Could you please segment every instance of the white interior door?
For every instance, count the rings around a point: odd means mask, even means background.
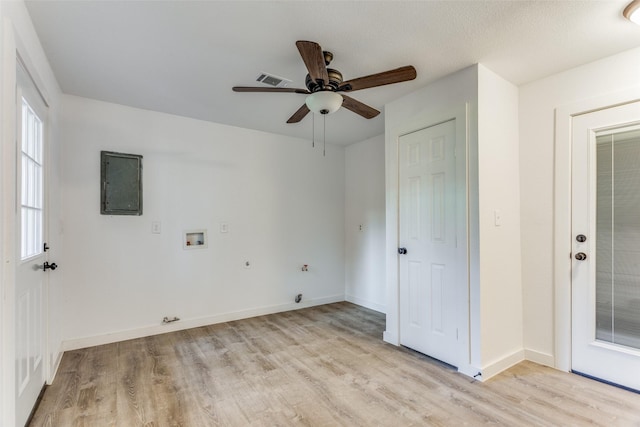
[[[16,226],[17,257],[18,263],[16,273],[16,358],[15,362],[16,374],[16,425],[24,425],[44,384],[45,326],[44,320],[46,275],[42,268],[47,258],[44,248],[46,232],[45,162],[46,152],[44,133],[46,109],[24,71],[20,68],[18,72],[17,109],[17,187]]]
[[[572,295],[572,370],[640,391],[640,103],[636,102],[574,117],[572,123],[572,238],[573,242]]]
[[[456,202],[455,119],[399,137],[399,207],[400,211],[399,244],[407,253],[399,254],[400,300],[400,343],[406,346],[453,365],[457,365],[456,282]]]

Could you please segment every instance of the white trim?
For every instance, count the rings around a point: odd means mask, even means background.
[[[554,356],[551,354],[544,353],[529,349],[524,349],[524,357],[526,360],[534,362],[543,365],[551,367],[555,366]]]
[[[459,302],[457,324],[459,335],[458,359],[456,364],[460,372],[470,376],[478,372],[471,364],[470,314],[469,243],[469,161],[469,103],[463,102],[454,107],[432,110],[420,113],[404,121],[401,125],[387,131],[385,144],[386,166],[386,248],[387,318],[386,329],[383,334],[383,340],[394,345],[400,345],[399,271],[397,249],[398,245],[399,209],[398,193],[399,177],[398,148],[400,136],[454,119],[456,124],[456,203],[458,207],[456,215],[456,225],[458,241],[457,257],[460,261],[457,266],[458,278],[457,298]]]
[[[106,334],[72,339],[63,341],[62,346],[62,351],[67,351],[139,338],[198,327],[233,321],[305,308],[321,305],[345,301],[344,294],[308,300],[304,300],[300,303],[289,303],[258,308],[225,313],[197,318],[182,320],[174,323],[153,325],[129,330],[124,330]]]
[[[524,354],[525,354],[524,350],[520,349],[511,354],[504,357],[490,364],[482,369],[482,375],[476,378],[484,382],[492,377],[524,360],[525,359]]]
[[[28,77],[32,83],[40,99],[44,104],[45,108],[49,108],[49,104],[44,94],[40,88],[36,80],[31,73],[25,62],[22,57],[19,51],[16,54],[16,59],[17,65],[21,67],[25,72]]]
[[[47,385],[51,385],[55,379],[62,360],[63,353],[62,347],[60,347],[57,352],[55,360],[50,364],[50,370],[49,375],[47,379]]]
[[[393,333],[390,331],[387,330],[383,331],[383,341],[393,345],[398,346],[400,345],[399,338],[398,334]]]
[[[555,305],[554,309],[555,319],[554,331],[555,335],[554,345],[555,361],[555,368],[565,371],[571,371],[571,219],[571,153],[572,119],[576,116],[633,102],[640,100],[640,87],[634,87],[626,90],[575,102],[555,108],[555,131],[554,230],[553,272]]]
[[[345,295],[345,300],[354,304],[376,311],[385,315],[386,309],[385,305],[380,304],[361,298],[351,295]]]
[[[15,323],[14,319],[15,301],[15,258],[16,254],[15,237],[15,221],[16,145],[15,140],[16,104],[15,100],[16,80],[16,36],[13,23],[6,17],[2,23],[2,41],[0,62],[2,93],[2,131],[0,135],[0,148],[2,152],[2,209],[2,253],[3,257],[0,261],[2,268],[0,304],[2,304],[0,324],[2,331],[1,336],[2,340],[1,344],[0,367],[2,371],[0,375],[2,381],[0,392],[1,406],[0,425],[7,426],[15,425]]]

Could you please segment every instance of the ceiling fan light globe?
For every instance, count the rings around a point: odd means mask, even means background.
[[[341,107],[343,100],[342,96],[332,91],[318,91],[308,96],[305,102],[310,111],[321,114],[330,114],[336,111]]]
[[[634,0],[624,9],[623,13],[624,17],[636,24],[640,25],[640,0]]]

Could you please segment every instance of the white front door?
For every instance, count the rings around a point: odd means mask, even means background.
[[[16,325],[16,358],[15,363],[16,391],[16,426],[24,425],[44,384],[45,329],[44,324],[46,273],[42,270],[47,257],[44,248],[46,232],[45,162],[46,152],[44,133],[45,127],[44,119],[46,112],[39,97],[29,88],[30,83],[22,70],[18,70],[19,86],[17,92],[17,173],[16,240],[17,244],[16,299],[15,315]]]
[[[399,138],[399,246],[407,252],[399,255],[400,299],[400,343],[425,354],[453,365],[457,365],[456,256],[456,162],[455,158],[456,120],[446,122],[404,135]]]
[[[640,391],[640,101],[577,116],[572,119],[572,363],[573,371]]]

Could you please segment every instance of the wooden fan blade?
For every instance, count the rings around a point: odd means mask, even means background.
[[[308,71],[310,77],[319,85],[321,80],[324,84],[328,84],[329,79],[325,63],[324,55],[321,46],[315,42],[307,41],[297,41],[296,45]]]
[[[412,66],[405,66],[396,69],[358,78],[343,82],[338,89],[338,91],[351,91],[364,89],[412,80],[416,78],[416,69]]]
[[[342,96],[344,100],[342,106],[351,111],[362,116],[367,119],[370,119],[380,114],[381,112],[363,103],[345,95]]]
[[[287,123],[297,123],[301,121],[310,111],[305,102],[287,121]]]
[[[232,88],[233,91],[238,92],[265,92],[288,93],[294,93],[311,94],[308,90],[304,89],[294,88],[287,88],[265,87],[249,87],[237,86]]]

